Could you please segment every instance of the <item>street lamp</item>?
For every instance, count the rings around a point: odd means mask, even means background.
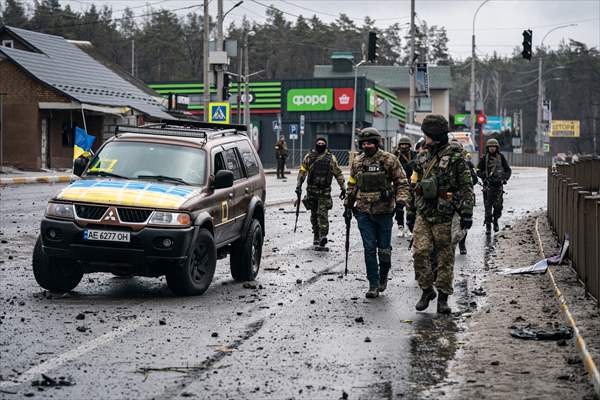
[[[238,7],[244,3],[244,1],[240,1],[233,6],[226,12],[223,14],[222,18],[224,19],[227,15],[230,12],[234,9]]]
[[[357,82],[358,70],[359,66],[360,66],[366,62],[366,60],[363,60],[354,66],[355,73],[354,76],[354,90],[353,109],[352,120],[351,143],[351,151],[352,155],[356,150],[355,145],[355,139],[356,119],[357,87]]]
[[[473,121],[473,118],[475,114],[475,59],[476,55],[475,38],[475,23],[476,17],[479,11],[489,0],[484,0],[478,7],[475,12],[473,17],[472,32],[472,47],[471,70],[471,75],[470,98],[470,112],[469,119],[471,135],[474,138],[475,128]],[[483,138],[480,134],[480,157],[482,154]]]
[[[543,155],[543,138],[542,115],[542,111],[544,92],[544,88],[542,80],[543,66],[543,57],[540,52],[538,59],[538,92],[537,107],[536,130],[536,150],[539,155]],[[543,49],[543,45],[544,41],[549,34],[556,30],[569,27],[575,26],[578,24],[568,24],[559,26],[558,26],[548,31],[543,37],[540,44],[540,49],[544,50]],[[563,68],[565,66],[559,66]]]

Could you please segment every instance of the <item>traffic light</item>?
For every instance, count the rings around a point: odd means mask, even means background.
[[[528,60],[531,60],[532,54],[532,30],[523,30],[523,43],[522,41],[523,46],[522,57]]]
[[[378,50],[379,46],[377,44],[377,33],[372,31],[369,32],[368,41],[368,53],[367,60],[370,62],[375,62],[378,56]]]
[[[228,73],[224,73],[223,76],[223,95],[222,97],[224,101],[227,101],[228,100],[230,95],[229,88],[230,80],[230,76]]]

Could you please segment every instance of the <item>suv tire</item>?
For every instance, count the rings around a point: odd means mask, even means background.
[[[52,257],[46,255],[43,250],[41,238],[38,236],[34,249],[32,259],[32,266],[34,275],[37,282],[41,287],[51,292],[60,293],[65,293],[70,291],[78,285],[83,276],[83,269],[76,261],[64,258]]]
[[[237,281],[251,281],[255,279],[259,270],[262,252],[263,238],[263,230],[258,220],[253,219],[250,224],[245,240],[239,239],[232,245],[232,249],[230,255],[230,265],[232,277]]]
[[[166,277],[167,283],[170,289],[177,295],[186,296],[203,294],[208,288],[213,278],[216,266],[217,254],[216,248],[213,236],[207,229],[200,228],[195,241],[190,247],[187,260],[183,265],[174,266],[167,272]]]

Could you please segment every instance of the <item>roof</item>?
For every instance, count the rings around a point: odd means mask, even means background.
[[[111,70],[62,37],[35,32],[12,27],[4,26],[0,30],[6,30],[25,42],[37,51],[26,51],[4,47],[0,47],[0,53],[5,56],[38,80],[80,103],[118,107],[129,107],[155,118],[172,120],[173,118],[154,97],[146,93]]]
[[[380,85],[389,89],[409,89],[409,75],[407,66],[391,66],[369,65],[364,65],[359,67],[358,76],[364,76]],[[451,88],[451,74],[449,66],[429,66],[429,81],[430,89],[447,89]],[[334,72],[332,65],[315,65],[314,68],[313,78],[354,77],[354,71],[344,72]]]

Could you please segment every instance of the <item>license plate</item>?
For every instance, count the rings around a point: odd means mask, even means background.
[[[95,230],[90,229],[84,231],[84,240],[102,241],[123,242],[130,242],[130,232],[115,231]]]

